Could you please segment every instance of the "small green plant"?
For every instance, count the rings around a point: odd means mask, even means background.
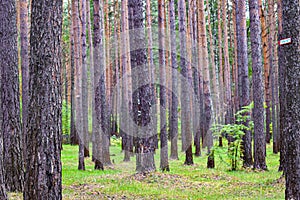
[[[243,109],[239,111],[235,114],[235,119],[236,119],[235,123],[231,124],[223,125],[214,125],[211,130],[216,136],[226,135],[226,138],[229,140],[228,145],[227,154],[228,158],[226,162],[230,166],[233,171],[237,170],[240,162],[241,161],[242,153],[241,147],[242,139],[245,133],[245,131],[252,131],[253,129],[253,121],[250,120],[250,117],[249,112],[250,114],[252,107],[253,109],[253,103],[250,104],[250,105],[243,107]],[[221,147],[215,146],[214,148],[214,152],[217,153],[222,151]],[[222,161],[226,161],[224,159],[220,157]]]

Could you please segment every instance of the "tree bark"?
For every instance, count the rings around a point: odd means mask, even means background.
[[[132,83],[133,87],[132,100],[132,113],[133,121],[137,127],[137,130],[130,130],[137,132],[134,139],[136,158],[136,171],[139,173],[146,173],[155,171],[154,155],[155,147],[155,134],[151,119],[151,109],[153,106],[153,86],[151,83],[151,79],[149,69],[147,65],[147,59],[144,26],[144,0],[128,0],[129,26],[129,30],[133,32],[130,35],[130,51],[132,74]]]
[[[7,200],[8,198],[6,192],[5,184],[4,179],[4,174],[3,157],[3,132],[1,129],[0,134],[0,199]],[[2,118],[3,114],[2,110],[2,106],[0,106],[0,124],[2,124]],[[0,71],[0,91],[2,91],[2,84],[1,82],[2,78],[2,74]],[[2,105],[2,101],[0,97],[0,105]],[[0,29],[3,30],[2,25],[0,25]],[[3,11],[0,8],[1,16]],[[2,55],[0,53],[0,55],[2,59]],[[2,42],[2,37],[0,37],[1,39]],[[1,49],[2,52],[2,47],[0,47]],[[2,7],[2,2],[1,5]]]
[[[260,0],[258,1],[259,7],[259,11],[262,29],[262,43],[263,51],[264,67],[265,87],[265,92],[266,110],[266,142],[269,143],[270,143],[271,137],[270,128],[271,120],[271,116],[270,103],[271,99],[270,90],[270,71],[269,54],[268,41],[268,37],[266,21],[265,16],[265,10],[263,9],[262,0]]]
[[[262,50],[261,41],[261,27],[259,19],[259,14],[258,9],[259,9],[257,0],[249,0],[250,19],[251,41],[252,63],[252,71],[253,91],[254,107],[253,111],[254,129],[254,168],[256,169],[267,170],[266,162],[265,157],[266,159],[266,144],[264,130],[264,107],[263,105],[264,101],[263,94],[262,65],[262,55],[261,48]]]
[[[170,171],[169,167],[168,158],[168,144],[167,133],[166,112],[167,107],[166,96],[166,60],[165,55],[166,57],[165,38],[165,5],[164,0],[158,0],[158,18],[159,30],[158,34],[159,40],[159,54],[160,84],[160,136],[161,147],[160,160],[160,167],[162,171]]]
[[[28,113],[28,131],[27,146],[25,184],[24,200],[53,199],[62,199],[61,158],[61,140],[62,136],[61,117],[61,79],[60,75],[61,69],[61,45],[62,23],[62,1],[58,0],[54,0],[51,2],[32,0],[31,26],[30,45],[30,68],[29,91],[30,97]]]
[[[105,75],[104,44],[104,39],[103,16],[103,1],[94,0],[94,54],[94,82],[95,104],[95,111],[96,119],[95,117],[94,136],[94,141],[93,145],[95,146],[95,153],[94,157],[95,161],[95,169],[99,169],[103,170],[103,148],[102,150],[103,144],[103,136],[105,128],[102,118],[102,97],[105,96],[105,87],[102,86],[105,84]]]
[[[22,78],[22,125],[23,143],[25,143],[26,133],[26,129],[28,102],[28,97],[29,71],[29,66],[28,49],[28,45],[29,41],[28,36],[28,7],[27,0],[21,0],[20,3],[20,30],[21,50],[21,58]],[[26,150],[25,144],[23,148],[24,154],[23,152],[24,155]]]
[[[84,157],[89,157],[89,143],[88,122],[88,87],[87,66],[87,52],[86,31],[87,33],[86,27],[87,23],[86,10],[86,1],[84,0],[81,3],[81,28],[81,48],[82,52],[81,56],[82,62],[82,92],[81,90],[82,96],[82,117],[83,121],[82,128],[83,132],[82,133],[84,145]]]
[[[18,60],[17,38],[16,9],[15,1],[10,0],[1,2],[0,15],[2,20],[0,28],[1,36],[1,89],[1,95],[2,121],[1,128],[3,136],[3,156],[4,176],[4,180],[7,191],[14,192],[19,192],[23,191],[24,172],[23,165],[23,140],[21,130],[20,105],[19,90]]]
[[[282,1],[282,34],[280,35],[280,39],[291,38],[292,43],[280,47],[282,52],[280,59],[282,61],[284,72],[284,77],[283,81],[285,90],[284,91],[283,96],[285,100],[285,122],[283,125],[283,135],[286,141],[285,146],[286,144],[286,169],[285,173],[286,183],[285,199],[300,199],[300,126],[299,122],[300,114],[300,100],[299,102],[300,94],[299,88],[300,80],[300,4],[299,0],[291,0],[289,1]]]
[[[204,12],[205,9],[204,4],[204,0],[200,0],[202,1],[198,1],[198,15],[199,25],[198,29],[199,39],[199,48],[202,53],[201,58],[202,58],[200,63],[198,63],[203,65],[203,83],[204,105],[204,115],[203,120],[204,118],[203,129],[203,134],[205,135],[204,139],[206,140],[205,143],[207,145],[209,157],[208,156],[207,167],[210,168],[214,168],[214,158],[212,154],[211,153],[211,149],[213,145],[213,141],[212,132],[210,131],[212,114],[212,104],[210,88],[210,80],[208,58],[207,43],[206,28],[206,24]]]
[[[171,140],[171,150],[170,159],[173,159],[178,160],[178,129],[178,96],[176,96],[178,89],[177,74],[178,68],[177,64],[176,43],[176,36],[175,15],[175,11],[174,0],[170,0],[169,3],[169,9],[170,35],[171,51],[171,55],[172,77],[172,91],[171,114],[170,134]]]
[[[190,102],[189,104],[190,99],[189,94],[187,90],[189,82],[188,77],[187,57],[186,38],[186,4],[184,0],[179,0],[178,5],[179,26],[180,44],[180,58],[181,76],[182,74],[181,83],[181,133],[183,141],[182,142],[182,150],[186,152],[186,156],[184,164],[188,165],[192,165],[193,163],[192,144],[191,145],[192,139],[192,133],[190,121],[191,116],[190,115]]]
[[[238,65],[239,75],[238,80],[239,78],[239,109],[243,109],[241,108],[250,104],[250,99],[248,71],[248,65],[247,44],[246,21],[246,2],[242,0],[237,0],[236,7],[236,15],[237,29],[236,27],[237,41]],[[252,140],[251,131],[245,131],[245,135],[243,137],[242,147],[243,153],[243,166],[248,167],[252,166],[253,163],[252,158],[252,147],[251,149]],[[248,119],[243,125],[248,125]],[[249,113],[245,113],[244,115],[249,115]]]

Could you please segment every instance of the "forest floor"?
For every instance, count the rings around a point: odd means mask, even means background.
[[[131,162],[123,163],[123,154],[120,150],[120,144],[118,140],[113,140],[111,148],[111,159],[115,165],[102,171],[97,171],[93,170],[93,163],[90,158],[86,159],[86,171],[78,171],[77,166],[78,146],[64,145],[62,153],[63,173],[63,199],[70,200],[75,200],[88,199],[92,200],[105,199],[208,199],[219,200],[226,199],[230,200],[237,199],[284,199],[284,181],[281,177],[282,173],[278,171],[279,155],[273,155],[271,144],[267,148],[267,159],[268,171],[262,172],[249,169],[241,169],[237,171],[230,171],[229,167],[226,163],[226,153],[220,153],[216,156],[216,169],[207,169],[206,164],[207,156],[194,157],[194,166],[188,166],[183,165],[185,155],[180,152],[179,159],[170,161],[170,172],[163,173],[159,170],[146,176],[135,174],[135,160],[133,157]],[[20,194],[10,194],[10,199],[22,199]],[[155,156],[157,169],[159,169],[159,149]]]

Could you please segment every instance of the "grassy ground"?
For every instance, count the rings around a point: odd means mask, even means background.
[[[86,171],[77,171],[77,155],[78,147],[65,145],[62,153],[63,173],[63,199],[89,199],[93,200],[102,199],[213,199],[217,200],[222,199],[284,199],[284,181],[280,179],[281,173],[277,172],[279,156],[271,153],[271,147],[268,145],[267,154],[267,163],[269,171],[265,172],[259,172],[248,169],[243,169],[235,172],[227,170],[230,168],[216,155],[216,169],[206,169],[206,156],[194,158],[195,166],[183,166],[184,154],[180,153],[180,161],[170,161],[170,172],[164,173],[158,171],[147,176],[135,175],[135,161],[133,157],[130,163],[122,162],[123,156],[118,145],[111,146],[111,158],[114,163],[113,167],[108,168],[104,171],[97,171],[93,170],[93,164],[88,158],[86,161]],[[157,169],[159,166],[159,151],[155,156]],[[11,199],[19,199],[17,194],[11,194]],[[222,158],[226,158],[225,154]]]

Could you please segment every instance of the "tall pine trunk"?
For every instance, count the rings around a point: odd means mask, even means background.
[[[159,88],[160,94],[160,138],[161,146],[160,163],[160,167],[162,171],[169,171],[168,154],[168,144],[167,133],[166,112],[167,107],[166,96],[166,62],[165,33],[165,7],[164,0],[158,0],[158,18],[159,30],[158,35],[159,33],[159,54],[160,84],[160,90]]]
[[[206,25],[205,17],[204,13],[205,9],[204,4],[204,0],[200,0],[202,1],[198,1],[198,18],[199,22],[197,23],[201,26],[198,26],[199,41],[199,49],[202,54],[203,55],[199,55],[201,59],[201,61],[198,65],[203,65],[203,84],[204,108],[204,112],[203,121],[204,119],[203,128],[203,133],[205,137],[203,138],[206,140],[205,143],[207,145],[208,151],[209,157],[208,155],[207,167],[210,168],[214,168],[214,157],[211,151],[211,149],[213,145],[213,139],[211,129],[210,131],[212,116],[212,104],[210,88],[210,77],[209,72],[208,53],[207,46]]]
[[[153,86],[151,83],[150,71],[147,65],[147,59],[144,26],[144,0],[128,0],[129,26],[129,30],[133,32],[130,35],[130,51],[132,74],[132,84],[133,88],[132,99],[132,111],[133,121],[137,129],[137,130],[130,129],[136,132],[134,140],[136,157],[136,171],[139,173],[145,173],[155,171],[154,153],[155,149],[155,131],[151,119],[151,109],[156,105],[153,105]]]
[[[300,92],[299,88],[300,80],[300,4],[299,0],[291,0],[287,1],[282,1],[282,34],[280,35],[280,39],[291,38],[292,42],[293,43],[281,46],[282,60],[284,75],[283,79],[284,81],[284,88],[286,89],[283,94],[285,101],[285,122],[283,125],[283,135],[286,139],[286,165],[285,178],[286,182],[285,199],[300,199],[300,126],[299,122],[300,114]]]
[[[21,129],[20,107],[19,88],[18,61],[17,36],[16,7],[15,1],[11,0],[1,2],[0,16],[2,20],[0,28],[1,36],[1,72],[1,102],[2,118],[1,131],[3,135],[3,156],[4,180],[7,191],[14,192],[19,192],[23,191],[24,172],[23,165],[23,141]]]
[[[28,49],[28,45],[29,41],[28,36],[28,5],[27,0],[21,0],[20,3],[20,30],[21,50],[21,58],[22,78],[22,125],[23,143],[25,143],[26,133],[26,128],[28,103],[28,97],[29,71],[29,66]],[[26,149],[25,145],[23,148],[24,153],[25,153]]]
[[[94,0],[94,24],[93,28],[94,36],[93,40],[94,50],[94,86],[95,108],[95,122],[93,122],[93,139],[94,137],[93,146],[94,150],[93,154],[95,165],[95,169],[103,170],[103,159],[102,152],[103,140],[102,142],[103,136],[103,127],[101,117],[101,95],[103,91],[105,95],[105,91],[101,86],[103,80],[104,74],[104,54],[103,26],[102,20],[103,20],[102,10],[100,10],[102,5],[100,4],[99,0]]]
[[[245,106],[250,105],[250,91],[249,87],[248,66],[247,41],[246,24],[246,2],[242,0],[237,0],[236,7],[236,20],[237,24],[236,25],[237,43],[238,69],[239,91],[239,108],[241,109]],[[243,137],[242,145],[243,155],[243,166],[248,167],[252,166],[253,163],[252,158],[252,150],[251,146],[252,142],[252,136],[250,131],[244,129],[245,133]],[[249,122],[248,119],[243,125],[247,126]],[[244,113],[244,115],[249,115],[249,113]]]
[[[171,54],[171,58],[172,76],[172,80],[171,109],[171,113],[170,111],[171,117],[170,130],[171,146],[171,150],[170,159],[174,159],[178,160],[178,129],[178,96],[176,96],[178,90],[177,73],[178,67],[177,65],[176,40],[175,13],[175,9],[174,0],[170,0],[169,3],[169,12],[170,28],[170,32]]]
[[[49,199],[62,199],[62,182],[61,173],[62,169],[61,160],[61,140],[62,136],[61,117],[61,111],[62,107],[61,102],[61,62],[60,57],[62,56],[61,51],[62,17],[62,1],[58,0],[54,0],[50,3],[45,1],[33,0],[32,3],[31,26],[30,45],[30,68],[29,91],[30,97],[28,113],[30,117],[27,122],[28,126],[28,132],[27,145],[25,183],[24,200]]]
[[[266,159],[266,146],[264,130],[264,105],[263,107],[264,100],[263,93],[262,64],[262,55],[261,48],[262,50],[261,41],[261,27],[259,19],[259,14],[258,9],[259,9],[257,0],[249,0],[250,19],[251,39],[252,65],[252,71],[253,91],[254,107],[253,111],[254,129],[254,168],[256,169],[267,170],[266,162],[265,157]]]
[[[82,65],[82,92],[81,90],[82,96],[82,130],[83,130],[82,134],[84,145],[84,157],[89,157],[89,143],[88,122],[88,87],[87,66],[87,52],[86,31],[87,33],[86,27],[87,23],[86,10],[86,1],[84,0],[81,3],[81,32],[81,47],[82,55],[81,53]]]
[[[190,99],[189,94],[187,90],[189,82],[188,77],[187,57],[186,30],[186,4],[184,0],[179,0],[178,5],[179,26],[180,44],[180,58],[181,76],[182,74],[181,83],[181,124],[182,146],[182,150],[185,151],[186,156],[184,164],[188,165],[192,165],[193,163],[192,144],[191,145],[192,139],[192,133],[190,121],[191,120],[190,111],[190,105],[189,101]]]

